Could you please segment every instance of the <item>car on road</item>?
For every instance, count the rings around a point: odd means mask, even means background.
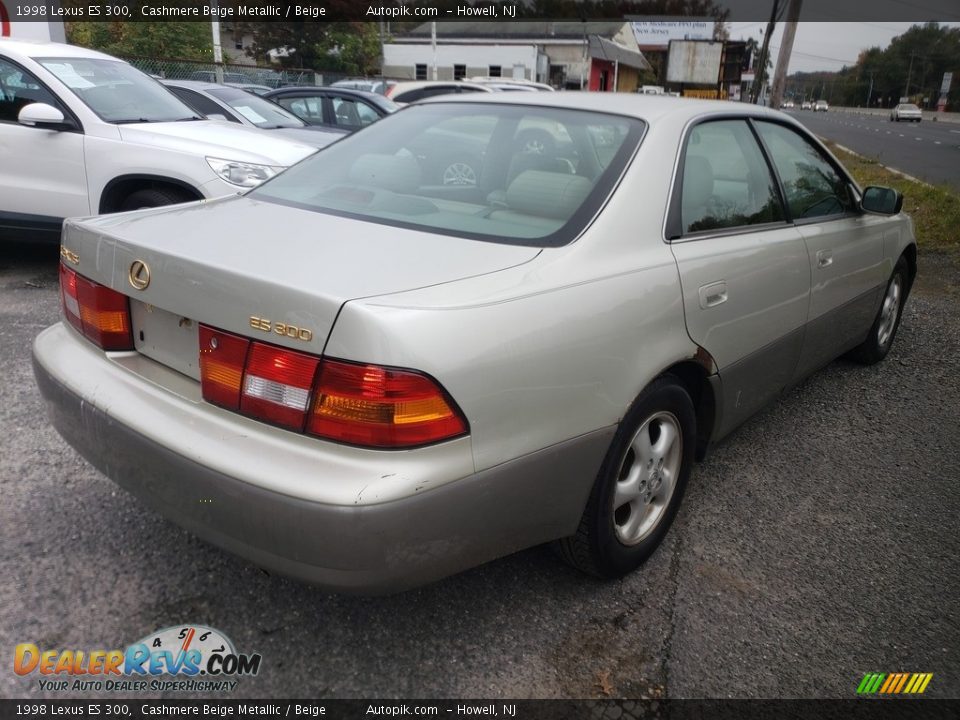
[[[813,109],[813,105],[812,102],[808,101],[803,101],[801,104],[801,110],[808,110]]]
[[[282,88],[263,94],[264,98],[281,106],[310,125],[344,130],[352,132],[375,122],[399,109],[396,103],[380,94],[356,89],[329,86],[331,87],[298,87]]]
[[[894,121],[899,122],[901,121],[922,122],[922,111],[917,105],[909,103],[900,103],[891,110],[890,121]]]
[[[346,129],[310,125],[279,105],[240,88],[205,82],[184,80],[161,80],[163,84],[175,95],[198,113],[210,119],[217,119],[270,131],[302,143],[323,147],[339,139],[346,133]]]
[[[829,112],[829,105],[827,101],[822,99],[815,102],[813,109],[816,112]]]
[[[753,105],[611,93],[479,93],[418,103],[332,145],[242,196],[109,218],[75,219],[65,223],[60,271],[63,321],[40,333],[33,346],[34,372],[54,426],[82,455],[121,486],[192,532],[263,567],[342,591],[389,592],[422,584],[526,547],[553,540],[571,564],[600,577],[618,577],[636,568],[658,548],[675,516],[696,458],[782,392],[843,353],[872,364],[889,354],[917,268],[916,242],[899,193],[884,187],[861,188],[819,140],[788,115]],[[475,184],[437,185],[428,168],[466,138],[483,150]],[[515,140],[525,125],[561,127],[569,143],[562,158],[530,152]]]
[[[787,100],[783,102],[782,101],[781,108],[784,109],[794,109],[795,105],[793,101],[791,100]]]
[[[204,119],[154,80],[124,62],[104,54],[69,45],[0,39],[0,233],[3,237],[30,240],[59,240],[63,218],[137,209],[233,194],[250,188],[316,151],[316,147],[252,129]]]

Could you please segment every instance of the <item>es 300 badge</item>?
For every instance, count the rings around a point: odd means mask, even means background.
[[[42,650],[34,643],[21,643],[15,647],[14,668],[17,675],[26,676],[36,673],[44,677],[38,679],[39,689],[47,691],[192,691],[207,692],[220,690],[231,691],[240,683],[235,678],[258,675],[262,658],[258,653],[248,654],[238,653],[232,641],[220,631],[203,625],[170,626],[151,634],[121,650]]]

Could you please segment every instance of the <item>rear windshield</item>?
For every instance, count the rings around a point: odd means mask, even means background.
[[[601,207],[640,142],[645,126],[639,119],[586,111],[498,104],[440,103],[412,106],[342,140],[298,164],[251,193],[252,197],[333,215],[487,241],[545,247],[566,244],[579,234]]]

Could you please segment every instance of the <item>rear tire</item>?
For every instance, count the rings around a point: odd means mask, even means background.
[[[866,340],[849,354],[852,359],[867,365],[878,363],[888,354],[899,326],[905,301],[910,287],[910,278],[908,266],[904,258],[900,258],[888,282],[880,308]]]
[[[145,188],[133,192],[120,203],[119,211],[126,211],[157,207],[186,202],[192,199],[184,192],[166,188]]]
[[[676,378],[666,375],[654,381],[634,402],[620,424],[601,467],[576,534],[558,541],[557,548],[565,560],[582,571],[604,578],[621,577],[641,565],[662,542],[678,510],[692,466],[696,442],[696,424],[694,407],[689,395]]]

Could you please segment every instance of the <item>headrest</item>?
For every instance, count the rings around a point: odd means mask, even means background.
[[[593,183],[585,177],[570,174],[531,170],[521,172],[510,184],[506,193],[506,202],[510,209],[522,213],[542,217],[566,220],[580,207],[593,188]]]
[[[371,154],[361,155],[351,166],[348,176],[350,181],[357,184],[389,190],[395,192],[408,192],[415,191],[420,185],[420,170],[419,165],[413,156],[402,156],[387,154]]]

